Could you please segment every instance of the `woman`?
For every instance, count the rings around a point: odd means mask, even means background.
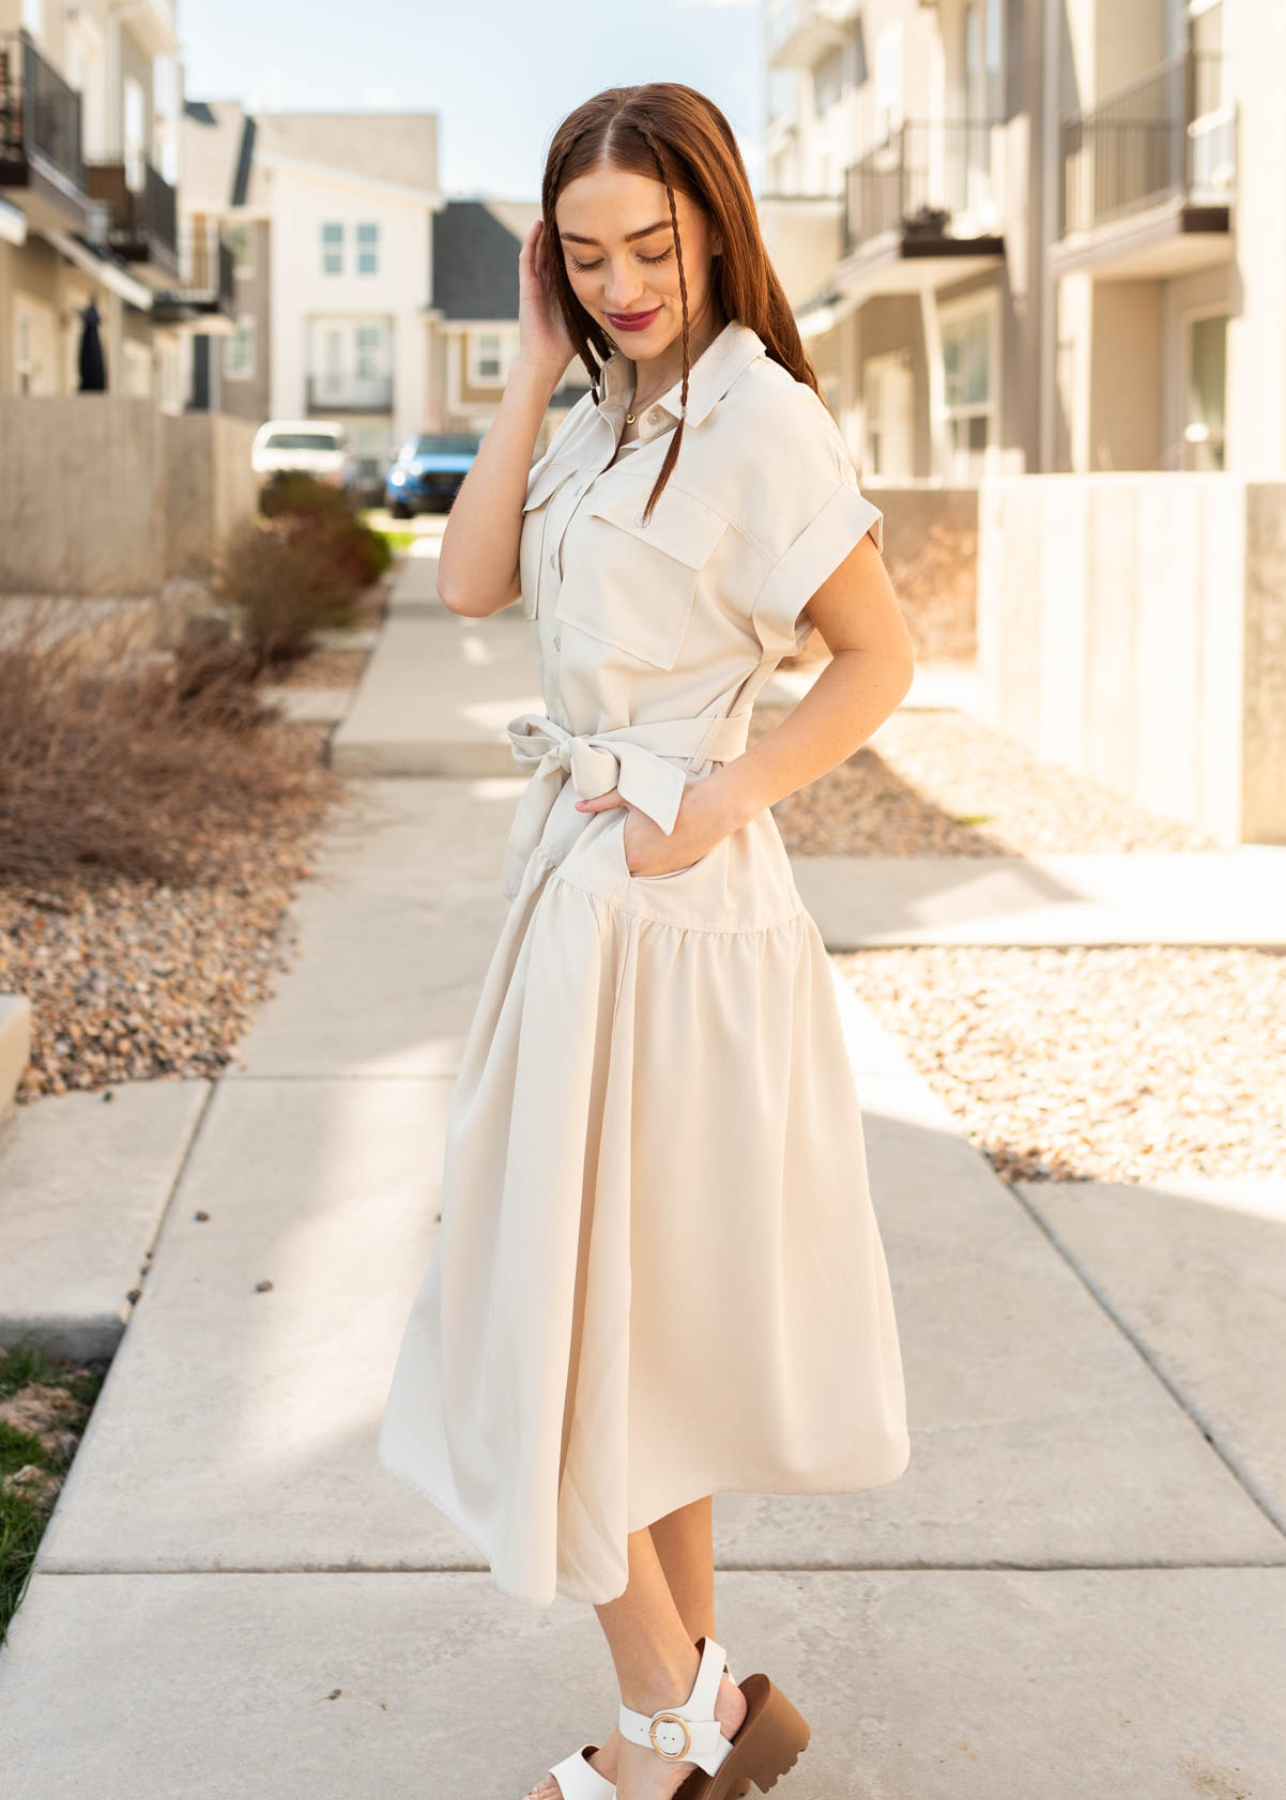
[[[601,93],[564,121],[550,149],[538,221],[520,253],[520,348],[499,411],[455,502],[442,545],[438,591],[453,613],[482,618],[522,599],[547,706],[508,725],[519,766],[533,768],[507,846],[504,887],[512,902],[466,1043],[447,1124],[441,1234],[408,1320],[379,1441],[380,1461],[436,1503],[484,1553],[502,1590],[544,1605],[559,1592],[595,1605],[620,1682],[618,1730],[566,1756],[532,1792],[551,1800],[719,1800],[772,1784],[807,1744],[808,1725],[763,1674],[735,1684],[714,1636],[712,1494],[725,1489],[778,1493],[853,1491],[894,1481],[909,1460],[901,1360],[842,1019],[845,997],[798,892],[769,806],[848,757],[902,700],[912,676],[912,650],[876,545],[881,515],[863,496],[763,248],[747,179],[728,122],[708,99],[684,85],[655,84]],[[833,657],[789,718],[748,751],[745,730],[756,692],[817,627]],[[534,466],[529,462],[544,414],[575,353],[594,379]]]

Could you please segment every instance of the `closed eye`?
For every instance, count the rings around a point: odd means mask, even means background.
[[[582,262],[569,252],[569,257],[573,267],[579,272],[590,272],[601,266],[602,258],[590,264]],[[647,264],[659,264],[667,260],[673,254],[673,245],[661,254],[656,256],[649,256],[639,253],[639,260]]]

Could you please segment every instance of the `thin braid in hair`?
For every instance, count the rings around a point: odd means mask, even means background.
[[[657,142],[649,128],[639,119],[631,123],[647,143],[657,161],[660,177],[665,187],[670,210],[679,279],[682,317],[682,349],[683,355],[680,418],[662,466],[644,509],[643,517],[645,522],[650,519],[653,508],[676,462],[685,425],[690,369],[690,343],[687,292],[675,198]]]

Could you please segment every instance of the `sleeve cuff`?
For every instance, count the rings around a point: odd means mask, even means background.
[[[804,612],[808,600],[869,531],[874,537],[877,549],[883,551],[883,514],[852,485],[842,483],[772,569],[755,602],[752,615],[757,635],[766,651],[792,654],[802,647],[814,627]]]

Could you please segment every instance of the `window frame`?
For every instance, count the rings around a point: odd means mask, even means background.
[[[346,230],[344,220],[320,220],[320,273],[324,279],[342,278],[345,273],[346,247]],[[333,255],[338,265],[332,269],[326,265]],[[333,243],[327,238],[330,231],[338,234]]]
[[[941,474],[949,484],[971,486],[981,477],[999,472],[1000,456],[999,429],[1002,416],[1002,383],[1003,379],[999,289],[993,286],[937,304],[937,329],[942,367],[941,440],[948,464]],[[987,325],[988,399],[986,404],[951,405],[946,398],[945,342],[950,328],[978,315],[985,315]],[[987,420],[987,439],[977,471],[958,474],[956,460],[961,453],[950,442],[955,421],[984,415]],[[970,459],[978,453],[966,449],[964,455]]]
[[[224,380],[245,381],[254,380],[257,363],[256,318],[252,312],[238,315],[235,332],[224,335],[222,339],[221,376]],[[243,366],[230,366],[232,360],[229,354],[235,344],[245,352]]]
[[[1217,470],[1198,470],[1207,473],[1227,471],[1228,411],[1227,328],[1234,314],[1230,302],[1213,300],[1182,308],[1179,319],[1181,339],[1179,413],[1180,426],[1179,437],[1182,469],[1197,472],[1198,466],[1190,453],[1197,443],[1209,440],[1191,440],[1188,435],[1191,423],[1189,404],[1193,373],[1194,325],[1212,318],[1223,318],[1225,326],[1224,418],[1221,439],[1222,462]]]
[[[381,239],[380,222],[376,220],[356,221],[353,230],[354,273],[359,278],[371,278],[380,275]],[[373,234],[371,242],[364,246],[362,235],[364,231]],[[363,267],[364,258],[370,258],[371,267]]]

